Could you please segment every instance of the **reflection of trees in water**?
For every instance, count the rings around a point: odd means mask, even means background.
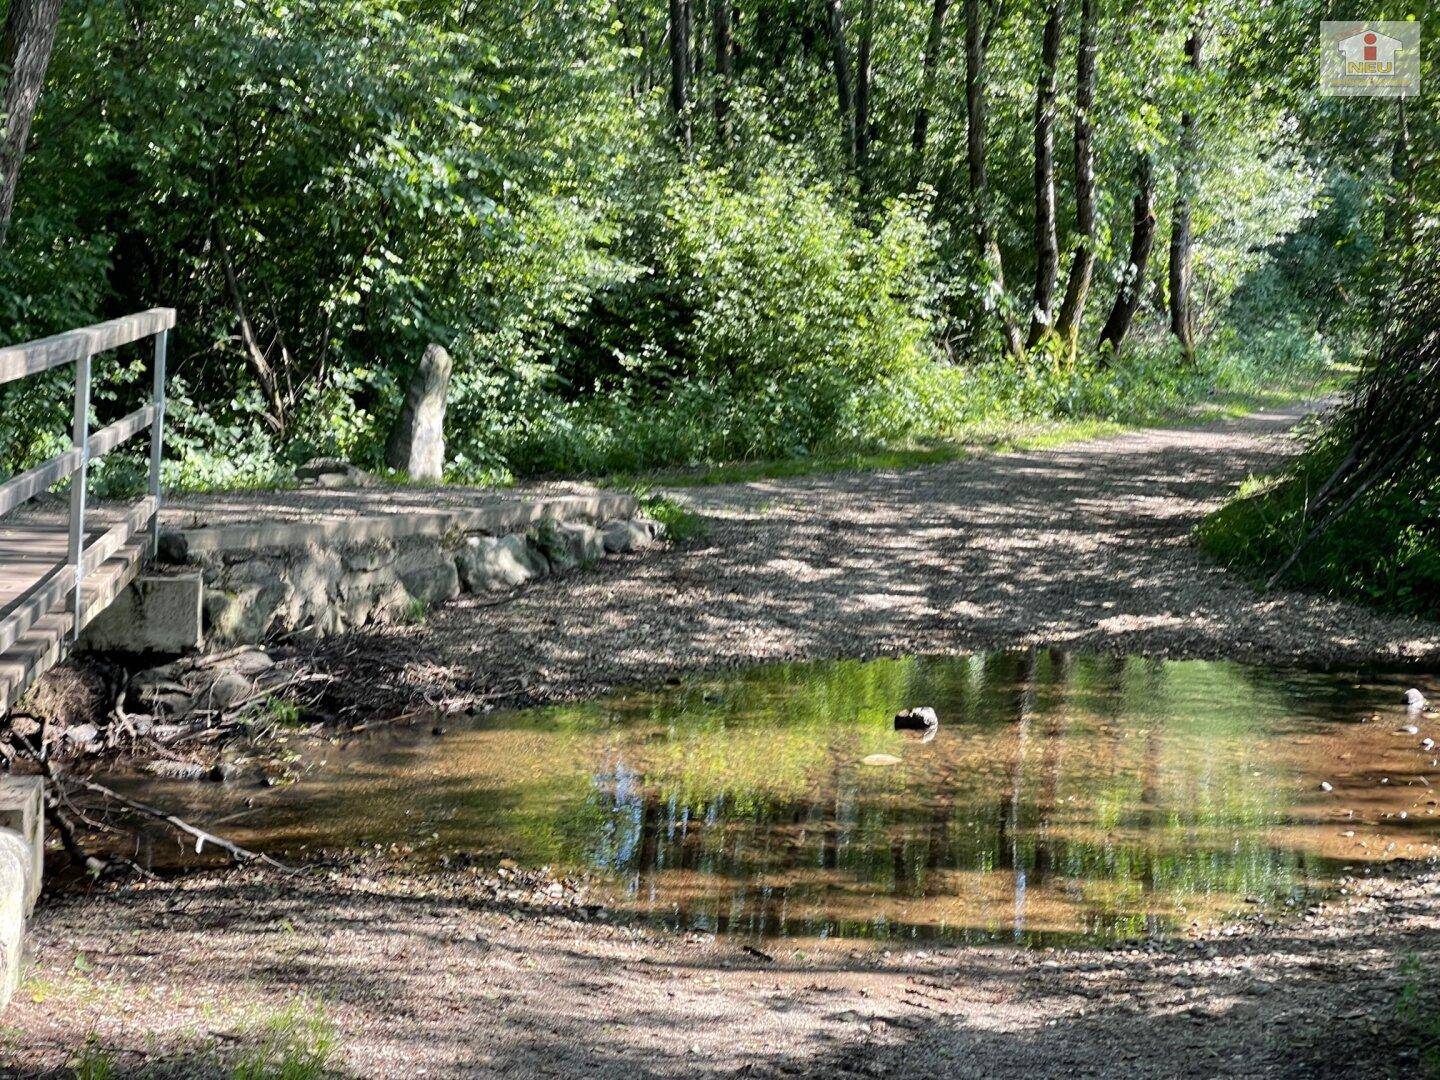
[[[1190,895],[1214,892],[1272,895],[1295,887],[1303,862],[1268,846],[1262,833],[1234,834],[1232,828],[1280,811],[1263,783],[1253,783],[1227,746],[1210,759],[1194,753],[1197,735],[1233,742],[1253,718],[1235,721],[1235,702],[1209,716],[1174,715],[1170,710],[1200,694],[1222,699],[1231,689],[1224,667],[1191,666],[1178,688],[1170,665],[1108,657],[1082,658],[1051,650],[959,661],[928,661],[877,674],[872,664],[831,671],[813,694],[791,679],[781,695],[759,686],[765,706],[786,701],[779,720],[734,688],[717,705],[722,718],[661,715],[667,739],[626,745],[594,779],[591,819],[609,823],[600,842],[587,844],[595,863],[630,879],[637,899],[673,913],[678,923],[755,932],[867,933],[899,928],[830,914],[837,900],[851,913],[873,896],[876,915],[913,901],[942,921],[947,910],[972,913],[986,906],[997,873],[1012,887],[1010,930],[1023,937],[1043,906],[1045,918],[1070,909],[1099,927],[1145,931]],[[909,750],[909,764],[890,772],[857,767],[858,751],[887,732],[876,719],[922,700],[944,705],[942,740]]]

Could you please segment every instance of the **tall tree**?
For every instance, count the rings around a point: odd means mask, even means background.
[[[871,100],[873,85],[872,59],[875,12],[875,0],[863,0],[861,14],[857,59],[855,107],[856,168],[859,175],[862,191],[868,187],[872,137]]]
[[[1053,322],[1053,301],[1058,272],[1058,245],[1054,172],[1054,126],[1057,90],[1056,79],[1061,31],[1062,8],[1059,0],[1051,0],[1046,9],[1046,19],[1042,33],[1041,65],[1037,83],[1034,117],[1034,236],[1035,272],[1031,323],[1026,348],[1033,348],[1049,331]]]
[[[847,162],[853,166],[856,159],[855,127],[853,114],[854,102],[846,37],[846,24],[842,0],[827,0],[829,30],[832,46],[833,65],[844,152]]]
[[[1133,200],[1131,245],[1123,278],[1099,340],[1101,347],[1108,348],[1111,356],[1118,356],[1142,296],[1156,225],[1154,206],[1154,172],[1153,161],[1148,151],[1141,150],[1137,155],[1136,170],[1136,193]]]
[[[670,103],[674,114],[677,139],[687,150],[691,144],[691,133],[689,99],[689,55],[688,32],[689,25],[688,0],[669,0],[669,24],[668,47],[671,67],[670,90]]]
[[[0,247],[4,246],[12,216],[20,169],[26,152],[32,121],[40,97],[54,42],[62,0],[10,0],[0,50],[0,69],[8,73],[3,96],[4,131],[0,136]]]
[[[1403,237],[1407,248],[1413,243],[1413,201],[1410,196],[1410,159],[1409,132],[1405,109],[1405,97],[1396,97],[1396,122],[1392,145],[1390,168],[1390,189],[1382,217],[1382,237],[1388,249],[1397,234]]]
[[[1093,113],[1096,67],[1095,0],[1082,0],[1077,52],[1074,133],[1074,160],[1077,239],[1071,262],[1064,295],[1056,322],[1056,332],[1072,358],[1077,350],[1079,328],[1082,321],[1093,275],[1096,216],[1093,135]]]
[[[934,95],[946,19],[951,0],[933,0],[927,34],[921,59],[921,73],[920,92],[913,125],[911,142],[915,158],[915,169],[918,176],[923,163],[923,157],[931,115],[930,108]]]
[[[1193,202],[1197,168],[1196,155],[1196,117],[1192,105],[1182,110],[1180,138],[1177,149],[1176,181],[1173,205],[1169,254],[1169,297],[1170,329],[1179,342],[1187,362],[1194,359],[1194,317],[1192,291],[1193,242],[1192,229]],[[1197,82],[1201,67],[1201,41],[1197,25],[1192,27],[1185,46],[1187,62]],[[1198,93],[1198,87],[1192,87],[1191,94]]]
[[[1021,356],[1024,350],[1019,328],[1006,306],[1002,255],[990,223],[986,146],[987,105],[985,64],[990,35],[982,19],[982,0],[965,0],[965,76],[967,123],[967,172],[977,240],[989,273],[989,288],[1000,322],[1007,349],[1015,356]],[[991,29],[998,20],[992,8]]]
[[[733,73],[733,30],[731,6],[729,0],[714,0],[713,11],[713,34],[715,65],[714,112],[718,137],[723,141],[729,140],[730,132],[729,115]]]

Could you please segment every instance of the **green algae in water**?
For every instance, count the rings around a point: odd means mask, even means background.
[[[442,740],[406,730],[353,741],[297,786],[273,792],[239,787],[227,796],[254,798],[256,808],[221,828],[243,843],[279,853],[375,845],[414,847],[421,859],[462,852],[596,874],[606,903],[678,928],[772,937],[1051,942],[1155,937],[1255,904],[1303,903],[1329,884],[1347,862],[1430,854],[1434,811],[1418,781],[1431,759],[1393,731],[1404,681],[1275,672],[1231,663],[1175,662],[1043,652],[784,665],[576,706],[503,713],[453,727]],[[213,792],[150,781],[128,788],[217,821]],[[895,712],[918,704],[936,708],[942,727],[928,743],[892,729]],[[900,758],[888,768],[866,767],[871,754]]]

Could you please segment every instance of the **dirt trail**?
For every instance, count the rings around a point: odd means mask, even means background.
[[[0,1075],[62,1074],[89,1037],[122,1075],[225,1076],[238,1056],[266,1042],[266,1020],[287,1009],[322,1014],[337,1043],[332,1064],[344,1076],[417,1076],[1295,1076],[1416,1075],[1419,1038],[1397,1010],[1403,989],[1440,957],[1440,878],[1422,867],[1356,885],[1334,905],[1273,923],[1253,918],[1206,939],[1133,950],[1027,951],[1003,947],[778,949],[768,961],[725,939],[682,938],[549,912],[521,912],[477,884],[484,872],[452,871],[413,878],[376,864],[287,877],[267,870],[195,875],[170,883],[132,883],[50,901],[36,914],[32,976],[4,1017]],[[567,697],[698,668],[788,657],[948,651],[1031,644],[1290,662],[1434,662],[1440,653],[1438,630],[1295,592],[1263,596],[1202,560],[1187,542],[1192,525],[1248,473],[1271,470],[1294,448],[1285,435],[1300,413],[1284,410],[1208,427],[1150,431],[1048,451],[991,457],[917,470],[764,482],[698,491],[693,502],[713,521],[709,541],[693,548],[606,562],[572,577],[548,580],[502,606],[466,600],[375,643],[412,648],[416,686],[446,670],[455,680],[502,686],[521,674],[528,698]]]
[[[988,456],[919,469],[842,474],[686,490],[680,494],[711,523],[707,540],[680,550],[609,560],[580,574],[547,581],[506,604],[468,596],[435,614],[424,626],[380,634],[386,645],[409,645],[421,659],[411,670],[415,686],[431,685],[443,668],[458,682],[522,690],[527,701],[585,696],[622,684],[656,681],[683,671],[777,660],[1054,645],[1072,649],[1136,652],[1180,658],[1229,658],[1278,664],[1440,663],[1440,626],[1384,616],[1312,594],[1282,590],[1262,595],[1194,550],[1193,527],[1249,475],[1273,472],[1296,448],[1291,432],[1306,410],[1298,406],[1208,425],[1155,429],[1043,451]]]

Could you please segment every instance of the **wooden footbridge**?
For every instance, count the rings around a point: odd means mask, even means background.
[[[142,563],[153,554],[158,539],[168,334],[176,322],[173,309],[156,309],[0,350],[0,386],[61,367],[73,367],[74,405],[70,447],[49,460],[0,484],[0,715],[5,714],[33,680],[68,654],[79,634],[135,577]],[[91,430],[92,365],[104,353],[153,338],[153,388],[149,402],[100,430]],[[149,493],[127,506],[87,512],[87,478],[90,464],[142,432],[149,433]],[[69,479],[68,513],[45,513],[32,500]]]

